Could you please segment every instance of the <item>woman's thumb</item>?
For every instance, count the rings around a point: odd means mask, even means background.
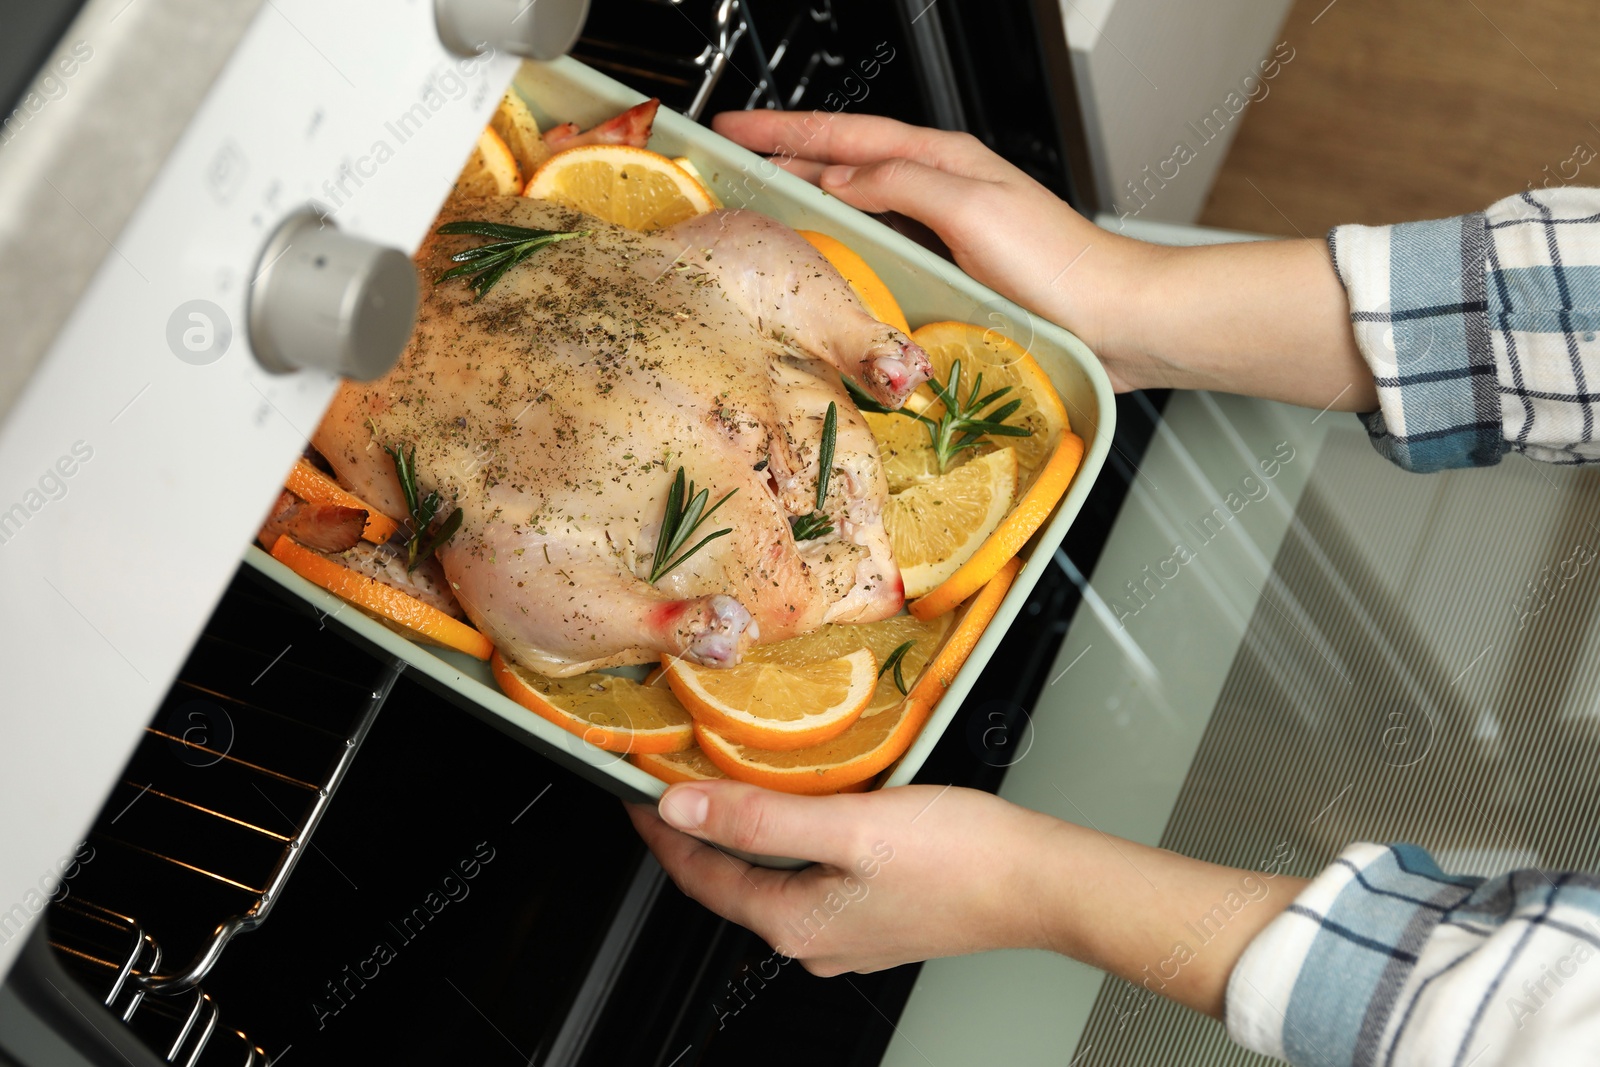
[[[659,804],[660,817],[675,828],[724,846],[758,854],[831,862],[841,850],[841,844],[850,840],[854,819],[849,802],[858,797],[803,797],[769,791],[743,783],[719,781],[676,785],[666,791]]]

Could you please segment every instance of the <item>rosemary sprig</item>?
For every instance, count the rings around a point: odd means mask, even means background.
[[[943,384],[931,376],[928,381],[944,410],[938,419],[902,409],[891,409],[875,401],[858,386],[846,379],[844,384],[860,410],[883,414],[898,414],[918,420],[928,431],[941,471],[945,471],[958,452],[978,447],[986,436],[1027,437],[1033,430],[1004,422],[1021,408],[1021,399],[1013,399],[995,408],[985,411],[1013,389],[1009,385],[983,396],[981,371],[975,378],[964,404],[959,398],[961,363],[953,361],[948,384]]]
[[[702,489],[696,494],[694,482],[686,480],[685,468],[680,466],[669,494],[662,526],[657,540],[649,582],[655,583],[711,541],[732,532],[731,528],[720,529],[706,536],[687,550],[679,551],[698,529],[737,489],[731,490],[708,509],[709,489]]]
[[[837,411],[835,402],[830,402],[824,421],[819,453],[819,471],[814,509],[811,514],[791,520],[794,539],[798,541],[815,539],[830,533],[834,528],[829,518],[823,511],[830,480],[832,463],[836,447],[837,421]]]
[[[459,277],[472,276],[468,284],[476,293],[474,302],[480,300],[508,271],[528,258],[540,249],[557,242],[591,234],[591,230],[564,232],[527,228],[484,221],[465,220],[445,224],[435,231],[440,235],[471,235],[492,238],[490,243],[467,249],[452,256],[450,261],[461,264],[444,272],[435,279],[436,284]]]
[[[892,669],[894,682],[900,693],[905,696],[909,691],[903,676],[903,661],[906,654],[917,644],[914,638],[905,642],[892,651],[885,660],[878,673],[878,678]]]
[[[454,536],[463,522],[463,512],[458,507],[429,535],[428,529],[443,502],[437,491],[432,491],[424,498],[419,498],[414,464],[415,444],[407,455],[403,444],[397,447],[383,446],[385,451],[392,457],[411,518],[411,535],[407,540],[408,561],[407,573],[411,572]]]

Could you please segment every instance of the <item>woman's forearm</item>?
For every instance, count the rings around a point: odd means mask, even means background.
[[[1122,378],[1141,387],[1199,388],[1258,396],[1318,409],[1367,412],[1378,407],[1373,377],[1357,348],[1346,297],[1323,241],[1285,240],[1188,247],[1141,246],[1121,249],[1115,277],[1103,288],[1105,307],[1098,316],[1103,358],[1120,369]]]
[[[1049,948],[1102,969],[1187,1006],[1221,1018],[1229,975],[1248,943],[1300,893],[1307,881],[1281,873],[1291,856],[1285,844],[1262,858],[1262,870],[1242,870],[1206,863],[1055,820],[1043,820],[1034,892],[1041,903],[1039,923]]]

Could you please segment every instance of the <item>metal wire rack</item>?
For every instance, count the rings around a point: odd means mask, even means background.
[[[782,28],[766,30],[774,45],[768,49],[749,6],[742,0],[630,0],[624,4],[610,5],[594,17],[574,50],[574,57],[657,96],[669,106],[699,120],[730,69],[741,84],[726,89],[726,107],[801,107],[819,68],[837,66],[843,61],[831,46],[837,31],[831,0],[822,0],[802,7]]]
[[[85,843],[82,861],[49,911],[49,941],[65,968],[169,1063],[264,1062],[264,1054],[238,1032],[221,1029],[219,1008],[200,986],[233,938],[264,923],[311,843],[311,838],[401,671],[402,663],[371,660],[349,643],[317,640],[324,621],[259,589],[247,578],[237,578],[166,698]],[[272,634],[274,647],[260,647],[262,634]]]

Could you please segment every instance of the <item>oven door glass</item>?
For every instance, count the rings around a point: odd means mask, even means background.
[[[1411,841],[1429,849],[1447,872],[1489,876],[1526,866],[1595,869],[1600,795],[1589,773],[1598,753],[1591,715],[1600,691],[1595,643],[1600,581],[1579,562],[1593,558],[1600,522],[1595,472],[1508,457],[1498,467],[1423,476],[1400,471],[1378,457],[1353,416],[1198,392],[1171,396],[1145,455],[1107,468],[1106,479],[1123,478],[1127,497],[1096,561],[1073,559],[1069,545],[1057,560],[1083,593],[999,792],[1016,802],[1113,834],[1231,866],[1258,869],[1287,842],[1295,875],[1314,875],[1352,841]],[[1078,963],[1042,953],[1006,952],[925,964],[883,1062],[901,1067],[924,1062],[916,1050],[935,1048],[951,1062],[1071,1062],[1075,1064],[1258,1063],[1229,1045],[1222,1027]]]

